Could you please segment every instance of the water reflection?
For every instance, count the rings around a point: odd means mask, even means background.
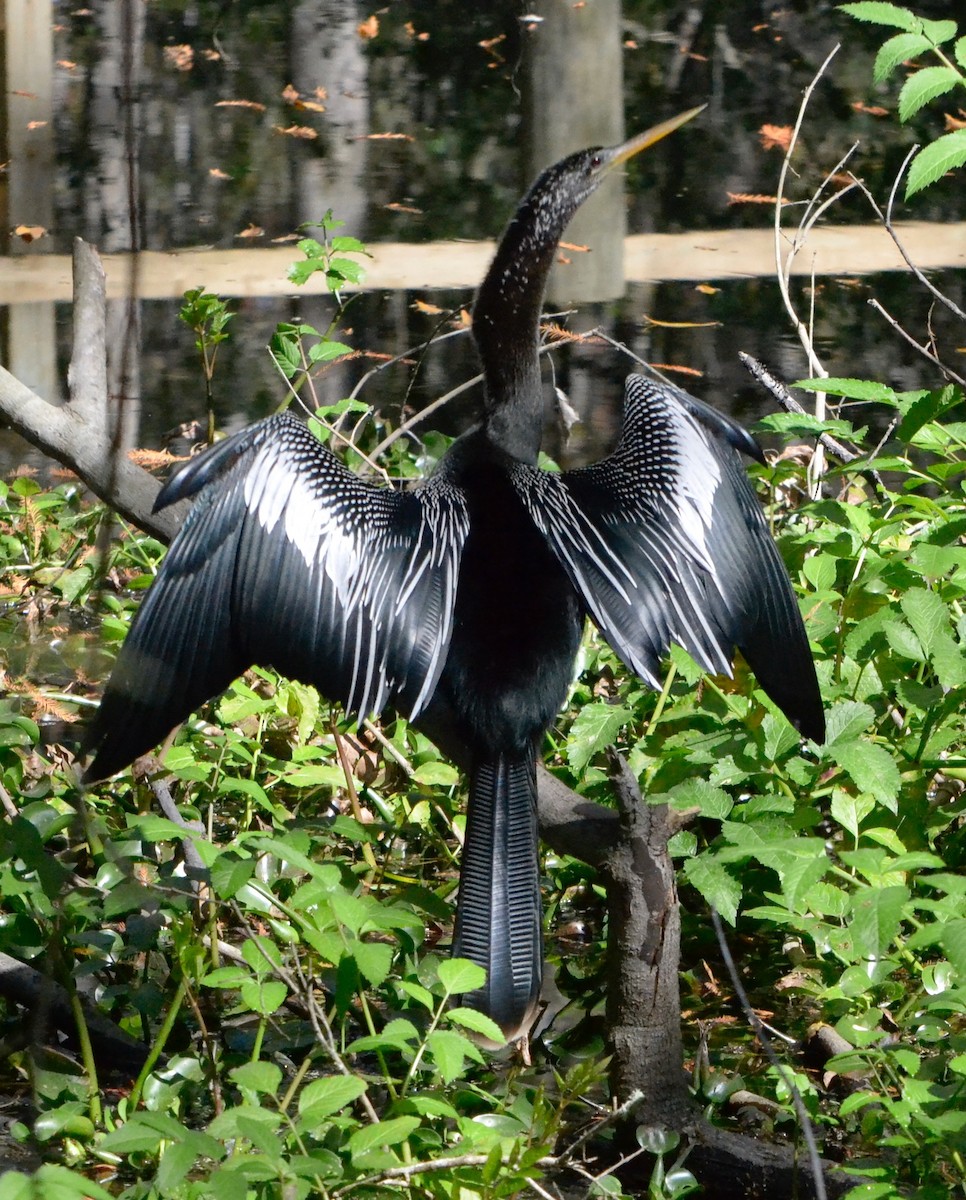
[[[269,244],[331,205],[363,239],[423,241],[496,235],[534,167],[521,153],[526,130],[568,109],[562,74],[558,94],[546,83],[527,97],[525,70],[540,28],[520,25],[516,5],[400,2],[379,13],[376,36],[361,37],[357,27],[371,14],[348,2],[235,3],[227,21],[221,4],[160,7],[115,0],[63,14],[57,33],[50,131],[56,133],[56,186],[40,189],[57,200],[49,237],[21,248],[27,255],[66,250],[77,233],[108,249]],[[707,96],[712,106],[702,124],[633,163],[628,226],[635,231],[762,225],[768,220],[764,207],[729,205],[728,193],[767,194],[774,188],[779,158],[761,147],[759,125],[793,118],[802,88],[844,24],[821,5],[805,23],[792,11],[774,13],[763,25],[758,4],[708,5],[702,20],[688,26],[678,5],[628,5],[620,22],[627,124],[636,128]],[[686,386],[748,420],[767,406],[736,363],[735,348],[754,351],[792,379],[805,369],[770,282],[752,281],[720,283],[708,294],[690,284],[633,283],[620,300],[581,311],[580,325],[601,324],[645,358],[701,371]],[[904,387],[935,381],[932,373],[864,304],[873,288],[918,331],[928,307],[906,281],[870,277],[858,283],[821,282],[818,335],[830,369],[876,376]],[[817,93],[807,126],[800,189],[804,196],[856,136],[864,142],[855,164],[881,196],[916,129],[904,131],[849,106],[867,98],[871,58],[855,51],[867,33],[850,24],[850,46]],[[141,303],[137,380],[130,357],[119,354],[114,389],[141,400],[139,440],[147,444],[203,407],[203,387],[190,332],[179,324],[174,301]],[[300,316],[319,325],[329,320],[317,298],[264,297],[239,300],[231,350],[220,361],[214,390],[221,423],[232,428],[273,408],[284,391],[264,350],[276,322]],[[573,347],[556,353],[556,374],[585,418],[571,451],[577,458],[597,456],[612,439],[625,365],[609,349]],[[394,354],[425,339],[434,321],[412,308],[412,294],[382,289],[353,303],[348,316],[354,346]],[[425,357],[416,373],[403,365],[378,377],[365,395],[379,406],[420,406],[475,369],[468,343],[448,342]],[[10,313],[7,340],[36,365],[48,346],[47,393],[55,395],[68,353],[66,308],[57,307],[56,343],[35,311]],[[943,184],[920,201],[915,215],[949,220],[966,210],[964,190]],[[353,385],[365,365],[360,361],[332,373],[319,385],[333,398]],[[418,293],[442,308],[465,306],[478,273],[461,290]],[[122,307],[113,343],[125,351],[133,313]],[[834,219],[865,222],[868,209],[855,201]],[[962,305],[963,275],[957,271],[941,281]],[[453,430],[470,418],[473,403],[439,422]],[[695,322],[690,330],[647,323],[645,314],[662,321]]]

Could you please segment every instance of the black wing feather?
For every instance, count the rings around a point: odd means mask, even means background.
[[[87,740],[96,753],[86,778],[104,778],[159,742],[173,726],[253,664],[267,665],[316,687],[356,716],[377,712],[389,703],[413,717],[428,703],[444,662],[451,632],[460,557],[469,524],[462,494],[445,481],[431,479],[411,493],[373,486],[357,478],[293,416],[274,416],[214,447],[163,488],[158,506],[193,495],[196,499],[132,625]]]
[[[708,671],[728,674],[735,645],[741,650],[762,686],[802,733],[820,742],[824,737],[824,715],[812,657],[795,595],[757,499],[738,457],[738,450],[762,456],[757,444],[740,426],[671,385],[631,375],[626,383],[624,422],[620,444],[609,458],[587,468],[555,475],[520,464],[512,473],[519,493],[581,595],[591,615],[620,657],[646,680],[657,687],[660,662],[673,641],[681,645]]]

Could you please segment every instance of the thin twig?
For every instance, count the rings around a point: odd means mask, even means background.
[[[954,371],[940,360],[926,347],[915,340],[883,306],[876,298],[872,298],[867,302],[883,316],[893,329],[909,344],[928,360],[934,364],[947,378],[966,388],[966,379]]]
[[[809,1162],[813,1178],[816,1200],[827,1200],[823,1169],[815,1138],[813,1125],[799,1090],[788,1068],[779,1060],[763,1024],[752,1007],[731,954],[718,911],[712,907],[711,916],[720,949],[733,986],[747,1020],[758,1038],[768,1059],[789,1088],[808,1152]]]

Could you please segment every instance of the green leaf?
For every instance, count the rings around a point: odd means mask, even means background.
[[[855,701],[839,701],[827,713],[827,723],[826,746],[831,747],[839,743],[853,741],[872,724],[876,714],[870,705]]]
[[[925,652],[929,655],[941,635],[949,632],[949,620],[948,611],[939,596],[934,592],[921,588],[912,588],[903,594],[900,601],[901,608]]]
[[[279,981],[248,979],[241,984],[240,993],[243,1003],[254,1012],[264,1015],[270,1015],[278,1010],[284,1002],[288,994],[288,990],[285,984]]]
[[[361,1096],[367,1089],[366,1083],[356,1076],[348,1076],[339,1074],[314,1080],[305,1086],[299,1094],[298,1103],[298,1112],[308,1121],[317,1122],[342,1110]]]
[[[875,799],[866,793],[854,795],[839,788],[834,788],[831,799],[830,808],[831,817],[857,840],[862,822],[875,808]]]
[[[854,900],[850,927],[856,952],[864,958],[874,962],[886,955],[898,932],[910,894],[906,887],[898,885],[891,887],[868,889],[857,894]]]
[[[597,701],[584,706],[572,723],[567,749],[568,764],[577,772],[583,771],[592,757],[612,744],[621,729],[631,717],[631,710],[619,705],[612,705]]]
[[[459,781],[459,772],[449,764],[441,761],[437,760],[427,762],[417,767],[413,773],[414,780],[422,786],[431,787],[448,787],[455,786]]]
[[[896,394],[893,389],[877,381],[842,377],[844,378],[810,378],[794,382],[793,387],[842,396],[849,399],[873,401],[884,403],[896,403]]]
[[[448,1020],[483,1036],[498,1046],[505,1044],[506,1040],[500,1028],[491,1018],[480,1012],[466,1007],[455,1007],[446,1013]]]
[[[740,900],[742,891],[740,882],[733,878],[723,866],[708,855],[704,854],[684,861],[684,871],[689,881],[701,894],[709,904],[718,911],[723,918],[733,925],[736,921],[738,904]]]
[[[419,1033],[414,1024],[405,1018],[397,1018],[387,1023],[380,1032],[357,1039],[348,1046],[348,1052],[355,1053],[372,1050],[395,1049],[405,1051],[411,1049],[411,1044],[419,1039]]]
[[[865,741],[853,741],[832,747],[832,757],[851,777],[858,788],[862,791],[870,793],[894,814],[897,810],[897,796],[901,781],[898,767],[885,747]]]
[[[454,1030],[445,1030],[437,1029],[427,1037],[427,1047],[444,1083],[450,1084],[461,1074],[465,1059],[469,1058],[477,1062],[484,1062],[481,1051],[467,1038]]]
[[[486,980],[485,969],[467,959],[459,958],[452,958],[440,962],[438,968],[439,978],[448,995],[461,995],[475,990],[483,986]]]
[[[897,654],[905,658],[921,662],[926,661],[927,656],[921,644],[912,629],[903,621],[897,619],[886,618],[882,619],[882,629],[891,648]]]
[[[407,1115],[383,1120],[375,1124],[363,1126],[355,1131],[349,1139],[349,1148],[354,1157],[371,1149],[397,1145],[406,1140],[413,1131],[420,1126],[420,1117]]]
[[[674,809],[683,810],[698,808],[702,816],[717,819],[722,819],[730,815],[734,807],[734,801],[725,791],[712,785],[706,779],[692,778],[672,787],[666,795],[667,800]],[[651,800],[658,800],[657,795]]]
[[[377,987],[383,983],[390,973],[393,957],[393,946],[380,942],[366,942],[358,941],[352,947],[352,953],[361,974],[372,986]]]
[[[951,964],[955,967],[961,985],[966,984],[966,919],[957,919],[944,922],[941,931],[941,943],[946,956]]]
[[[966,161],[966,129],[958,129],[942,136],[922,149],[912,162],[906,184],[905,197],[907,199],[944,176],[947,172],[963,166]]]
[[[958,39],[954,46],[954,54],[957,61],[962,67],[966,68],[966,35]]]
[[[180,1142],[172,1142],[167,1145],[159,1161],[157,1176],[157,1188],[163,1196],[171,1195],[184,1179],[194,1164],[198,1156],[197,1148],[188,1140]]]
[[[878,0],[859,0],[859,2],[839,5],[839,10],[859,21],[878,24],[910,31],[914,31],[919,25],[919,19],[908,9]]]
[[[873,78],[876,83],[880,83],[886,79],[897,66],[925,50],[929,49],[931,44],[925,36],[919,33],[900,33],[888,39],[880,48],[876,56],[873,71]]]
[[[901,122],[905,123],[928,103],[958,86],[960,81],[957,72],[949,66],[929,66],[917,71],[908,78],[900,91],[898,103],[898,114]]]
[[[272,1095],[278,1092],[281,1086],[283,1075],[281,1070],[276,1064],[263,1061],[244,1063],[229,1072],[231,1078],[241,1087],[255,1092]]]
[[[4,1200],[112,1200],[112,1194],[101,1186],[84,1175],[57,1164],[45,1164],[30,1176],[14,1171],[5,1171],[0,1177],[0,1197]]]

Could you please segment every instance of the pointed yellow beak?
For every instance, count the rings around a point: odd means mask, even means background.
[[[640,152],[650,147],[691,120],[703,111],[708,105],[702,104],[666,120],[635,136],[621,144],[606,151],[607,161],[604,169],[608,172]]]

